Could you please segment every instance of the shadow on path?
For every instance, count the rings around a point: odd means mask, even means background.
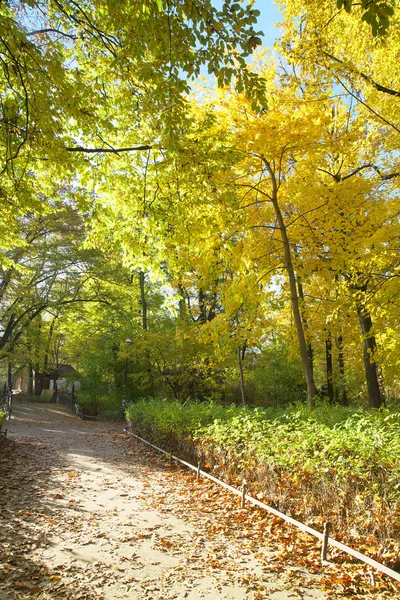
[[[50,404],[23,403],[16,401],[13,406],[13,416],[8,425],[7,439],[0,451],[0,600],[27,597],[84,599],[104,598],[92,588],[98,587],[92,573],[85,573],[82,563],[94,563],[93,556],[76,561],[77,550],[87,544],[88,535],[85,526],[92,521],[94,515],[105,508],[96,502],[97,495],[92,483],[102,475],[102,500],[113,499],[119,494],[112,476],[118,470],[120,479],[125,476],[134,477],[146,467],[146,459],[137,454],[133,463],[126,436],[122,434],[123,423],[85,422],[72,415],[63,406]],[[58,566],[43,558],[53,548],[62,545],[64,539],[71,548]],[[91,473],[90,484],[85,483],[85,475],[88,480]]]
[[[63,406],[50,404],[28,404],[16,401],[13,408],[13,417],[8,427],[8,439],[0,454],[0,600],[26,599],[115,600],[122,598],[137,600],[288,600],[293,597],[291,590],[296,585],[303,600],[323,599],[324,594],[311,585],[313,576],[305,570],[280,564],[281,540],[276,537],[268,549],[264,533],[270,525],[267,516],[241,508],[222,490],[205,481],[195,482],[192,475],[175,466],[170,466],[122,433],[123,423],[81,421]]]

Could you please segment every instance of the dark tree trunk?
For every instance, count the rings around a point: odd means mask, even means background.
[[[28,386],[27,393],[30,395],[34,394],[33,393],[34,382],[33,379],[33,369],[32,362],[33,361],[29,360],[28,367]]]
[[[375,337],[373,334],[373,328],[372,319],[368,311],[365,307],[358,305],[357,308],[357,313],[361,332],[363,339],[363,352],[364,364],[369,400],[369,408],[380,408],[384,402],[379,383],[379,377],[377,364],[374,357],[377,349]]]
[[[207,320],[206,307],[205,299],[205,295],[202,289],[200,288],[198,293],[199,313],[199,321],[200,323],[205,324]]]
[[[339,403],[343,406],[348,406],[347,390],[345,378],[345,368],[343,346],[343,337],[341,333],[337,339],[338,357],[339,376],[338,397]]]
[[[207,316],[207,319],[210,323],[216,316],[216,310],[217,298],[217,294],[215,291],[213,294],[211,306]]]
[[[59,377],[58,364],[57,367],[54,371],[53,382],[53,390],[56,390],[57,388],[57,380]]]
[[[304,333],[306,338],[307,347],[307,351],[309,359],[311,371],[313,372],[314,362],[313,363],[314,356],[313,349],[310,337],[309,329],[307,319],[305,315],[304,306],[304,292],[302,283],[300,278],[297,278],[297,284],[299,297],[301,301],[300,304],[301,314],[303,322],[304,329]]]
[[[55,322],[57,318],[58,317],[53,317],[53,318],[50,325],[47,343],[46,346],[44,360],[44,365],[43,370],[44,374],[47,374],[48,370],[50,354],[50,350],[53,337]]]
[[[35,396],[39,396],[42,394],[43,386],[44,376],[43,372],[35,371],[34,376],[34,390]]]
[[[35,356],[34,365],[34,392],[35,396],[40,396],[42,392],[43,384],[43,379],[41,367],[41,358],[40,353],[42,333],[42,319],[41,314],[34,324],[34,329],[32,333],[34,337],[34,352]]]
[[[140,292],[141,300],[142,325],[142,326],[144,330],[148,330],[147,309],[147,302],[145,292],[145,276],[144,272],[140,272],[139,275]]]
[[[328,331],[325,333],[327,334],[325,342],[326,350],[326,364],[327,386],[327,391],[329,400],[332,404],[334,400],[333,373],[332,345],[331,333],[332,332]]]
[[[246,400],[244,382],[243,364],[244,352],[245,348],[238,347],[237,350],[237,357],[239,373],[240,381],[240,387],[242,404],[246,406]]]
[[[185,322],[187,321],[187,313],[186,298],[187,296],[184,289],[182,285],[179,285],[178,288],[180,294],[179,303],[179,315],[181,320]]]
[[[115,388],[118,390],[122,389],[121,386],[121,382],[120,371],[118,368],[118,346],[114,343],[111,347],[112,354],[113,358],[113,379]]]
[[[13,387],[12,374],[12,365],[10,359],[8,360],[7,369],[7,385],[10,391]]]

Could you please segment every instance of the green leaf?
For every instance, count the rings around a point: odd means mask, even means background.
[[[394,8],[388,5],[384,5],[380,7],[379,8],[379,13],[385,17],[393,16],[394,14]]]

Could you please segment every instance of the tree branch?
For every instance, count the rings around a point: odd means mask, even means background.
[[[370,106],[357,95],[349,89],[337,75],[333,71],[333,75],[340,85],[356,100],[372,113],[378,118],[388,125],[394,129],[400,134],[400,129],[394,124],[389,121],[381,115]]]
[[[346,65],[344,61],[336,57],[325,51],[322,51],[324,55],[334,61],[337,62],[347,68],[349,68],[363,79],[380,92],[388,94],[396,97],[400,97],[400,91],[395,90],[382,85],[373,80],[371,77],[354,67]]]
[[[60,30],[51,28],[44,28],[46,29],[41,29],[30,32],[25,33],[26,37],[27,37],[44,33],[57,33],[65,37],[72,38],[70,39],[76,40],[79,38],[75,35],[66,33]]]
[[[342,182],[352,177],[360,172],[365,169],[371,169],[375,170],[383,181],[386,181],[394,178],[400,176],[400,172],[396,172],[385,174],[383,174],[377,166],[373,164],[366,164],[362,165],[350,173],[344,176],[340,176],[338,173],[334,174],[324,169],[320,168],[316,169],[319,171],[327,174],[333,178],[337,182]]]
[[[81,146],[73,147],[66,147],[66,150],[70,152],[96,153],[113,153],[117,154],[121,152],[140,151],[151,150],[153,146],[147,145],[141,145],[141,146],[121,148],[85,148]]]

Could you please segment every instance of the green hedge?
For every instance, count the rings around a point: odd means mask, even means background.
[[[185,458],[195,460],[201,455],[207,468],[225,480],[237,485],[245,478],[249,483],[250,491],[276,507],[310,522],[317,522],[328,519],[341,530],[345,529],[353,535],[377,539],[398,539],[400,530],[400,413],[386,410],[375,411],[320,404],[314,412],[301,405],[284,408],[252,408],[232,406],[226,407],[211,403],[189,402],[183,403],[167,400],[142,400],[128,407],[127,416],[134,432]]]

